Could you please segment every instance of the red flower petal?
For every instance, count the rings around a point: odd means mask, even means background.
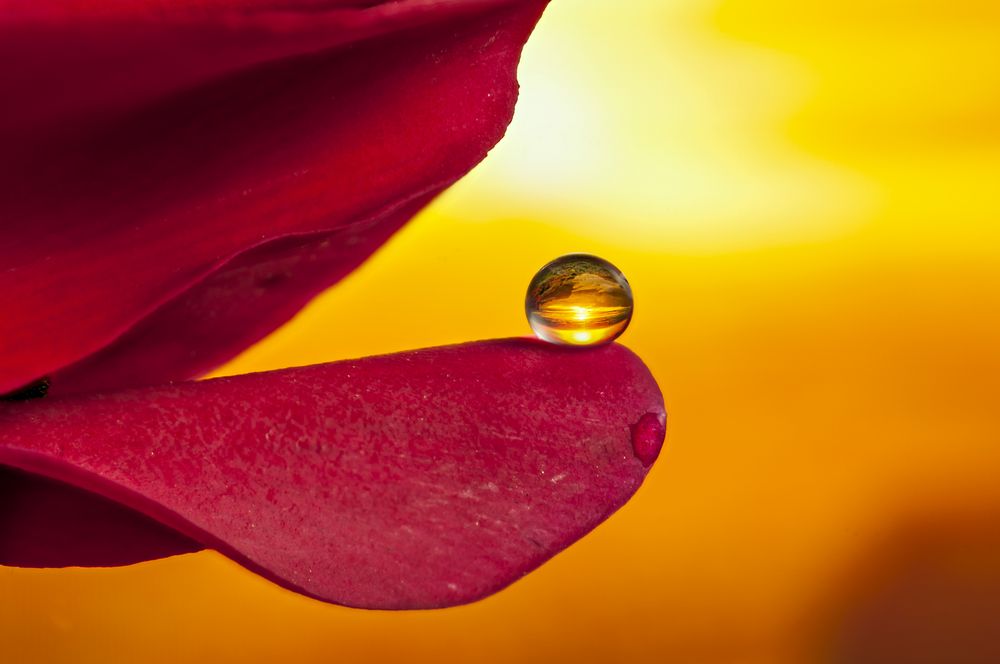
[[[624,503],[639,486],[648,468],[634,451],[631,429],[649,413],[664,426],[663,404],[657,386],[639,359],[618,344],[584,351],[560,349],[524,339],[477,343],[275,372],[102,395],[9,404],[0,409],[0,462],[79,486],[128,506],[290,588],[324,600],[355,606],[382,608],[438,607],[472,601],[506,586],[585,534]],[[647,457],[652,451],[648,432],[643,434],[640,453]]]
[[[50,394],[59,395],[151,385],[198,377],[259,340],[293,316],[309,300],[354,269],[426,203],[427,199],[420,199],[366,228],[335,231],[303,237],[285,237],[244,253],[150,315],[106,347],[51,376]]]
[[[329,283],[372,251],[371,238],[384,238],[405,209],[443,189],[471,168],[500,137],[512,113],[516,90],[513,73],[523,44],[546,0],[406,0],[390,3],[303,2],[291,10],[276,10],[267,2],[180,3],[167,11],[161,2],[92,2],[0,0],[0,59],[18,64],[0,69],[0,88],[7,103],[0,105],[0,212],[5,234],[0,246],[0,394],[98,352],[155,310],[202,283],[207,291],[190,297],[213,306],[211,274],[224,266],[246,267],[245,252],[284,236],[336,231],[345,252],[321,279],[305,279],[293,299],[300,303],[324,281]],[[263,315],[242,338],[227,326],[244,325],[247,312],[266,309],[249,305],[216,326],[222,340],[196,359],[190,371],[236,350],[288,317],[288,310]],[[181,336],[200,333],[175,316]]]
[[[126,565],[196,551],[202,548],[199,544],[162,524],[118,503],[78,488],[40,476],[0,466],[0,564],[23,567],[102,567]]]

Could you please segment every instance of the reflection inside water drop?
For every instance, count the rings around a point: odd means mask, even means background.
[[[614,340],[628,327],[633,311],[633,299],[630,286],[621,271],[604,259],[588,254],[569,254],[556,259],[540,269],[529,285],[525,302],[526,315],[533,330],[539,338],[557,344],[583,346],[603,344]]]

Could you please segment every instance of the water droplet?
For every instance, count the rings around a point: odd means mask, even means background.
[[[525,304],[526,315],[533,330],[539,338],[556,344],[586,346],[608,343],[616,338],[628,327],[633,311],[633,299],[630,286],[621,271],[604,259],[588,254],[569,254],[556,259],[541,268],[529,284]]]
[[[646,412],[637,422],[631,426],[631,440],[635,455],[647,468],[655,461],[659,454],[665,439],[666,427],[666,414],[660,413]]]

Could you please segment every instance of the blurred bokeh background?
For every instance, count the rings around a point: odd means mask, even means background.
[[[573,662],[816,663],[1000,662],[1000,50],[1000,5],[989,0],[797,2],[790,0],[555,0],[524,53],[521,104],[507,137],[482,166],[416,219],[360,270],[316,301],[293,322],[218,372],[238,373],[528,332],[522,311],[524,288],[538,266],[571,250],[597,253],[623,268],[636,293],[636,317],[621,341],[642,355],[663,387],[671,419],[666,451],[634,500],[594,533],[516,585],[476,605],[435,612],[385,614],[332,607],[279,589],[211,551],[114,570],[0,570],[2,661],[145,662]]]

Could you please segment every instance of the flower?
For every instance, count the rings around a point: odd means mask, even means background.
[[[170,383],[199,376],[278,327],[316,294],[352,270],[424,205],[471,168],[504,133],[516,98],[515,70],[521,47],[546,4],[545,0],[400,0],[396,2],[180,2],[167,9],[152,0],[7,2],[0,23],[0,57],[19,66],[0,73],[0,87],[13,102],[0,109],[0,215],[6,227],[0,249],[0,393],[50,376],[52,397],[0,408],[0,462],[31,474],[6,471],[5,532],[0,532],[1,560],[16,564],[120,564],[209,546],[287,587],[321,599],[354,606],[400,608],[445,606],[477,599],[513,581],[593,528],[637,490],[648,466],[631,452],[630,426],[650,411],[663,422],[662,397],[641,361],[619,346],[575,354],[523,340],[496,341],[197,383]]]

